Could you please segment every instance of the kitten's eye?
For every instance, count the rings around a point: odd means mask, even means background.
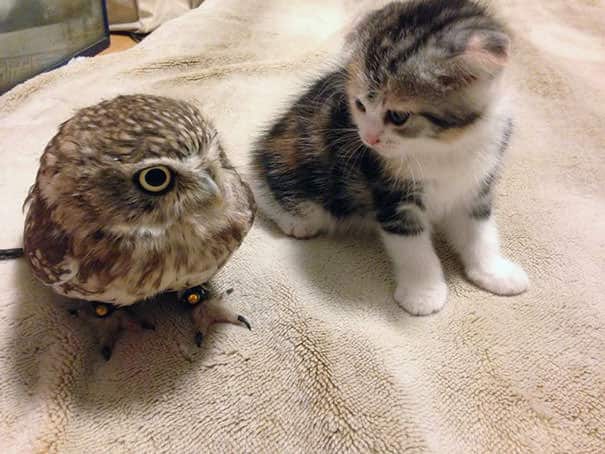
[[[142,170],[135,175],[135,182],[142,190],[150,194],[159,195],[164,193],[171,189],[173,182],[173,177],[169,168],[160,165],[147,168]]]
[[[409,113],[403,112],[393,111],[389,110],[388,112],[387,110],[387,120],[393,124],[397,126],[401,126],[402,125],[409,119],[410,115]]]
[[[358,99],[355,100],[355,104],[357,108],[357,109],[364,113],[366,112],[366,109],[362,102]]]

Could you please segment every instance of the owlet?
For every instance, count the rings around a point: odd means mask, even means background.
[[[226,157],[215,129],[194,106],[184,102],[150,95],[123,96],[83,109],[62,125],[43,153],[35,182],[26,201],[27,213],[24,235],[25,256],[37,278],[61,295],[91,302],[82,307],[95,316],[104,358],[109,359],[118,333],[129,326],[153,327],[135,319],[128,306],[166,292],[176,292],[193,307],[192,316],[197,329],[196,342],[199,346],[210,325],[215,322],[241,323],[249,327],[248,321],[221,305],[221,296],[210,297],[203,285],[222,267],[241,243],[253,223],[255,206],[251,192]]]

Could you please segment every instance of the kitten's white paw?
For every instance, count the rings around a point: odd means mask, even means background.
[[[469,279],[478,286],[490,292],[498,295],[509,296],[521,294],[527,290],[529,286],[529,280],[525,271],[518,265],[502,257],[498,257],[479,267],[467,268],[466,273]]]
[[[445,282],[440,281],[428,286],[412,285],[399,284],[394,295],[395,299],[405,311],[413,315],[428,315],[440,311],[446,303],[447,297],[447,286]]]
[[[310,239],[318,236],[321,232],[321,228],[318,226],[308,222],[294,218],[290,219],[278,220],[277,223],[282,232],[287,235],[299,239]]]

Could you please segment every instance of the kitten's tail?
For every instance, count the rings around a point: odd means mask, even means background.
[[[21,258],[19,257],[23,257],[24,253],[24,249],[22,248],[13,248],[11,249],[0,249],[0,261]]]

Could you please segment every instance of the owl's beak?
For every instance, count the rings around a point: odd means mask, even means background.
[[[221,200],[222,196],[220,189],[216,183],[208,174],[204,173],[201,177],[201,184],[204,190],[208,193],[210,197],[214,199]]]

